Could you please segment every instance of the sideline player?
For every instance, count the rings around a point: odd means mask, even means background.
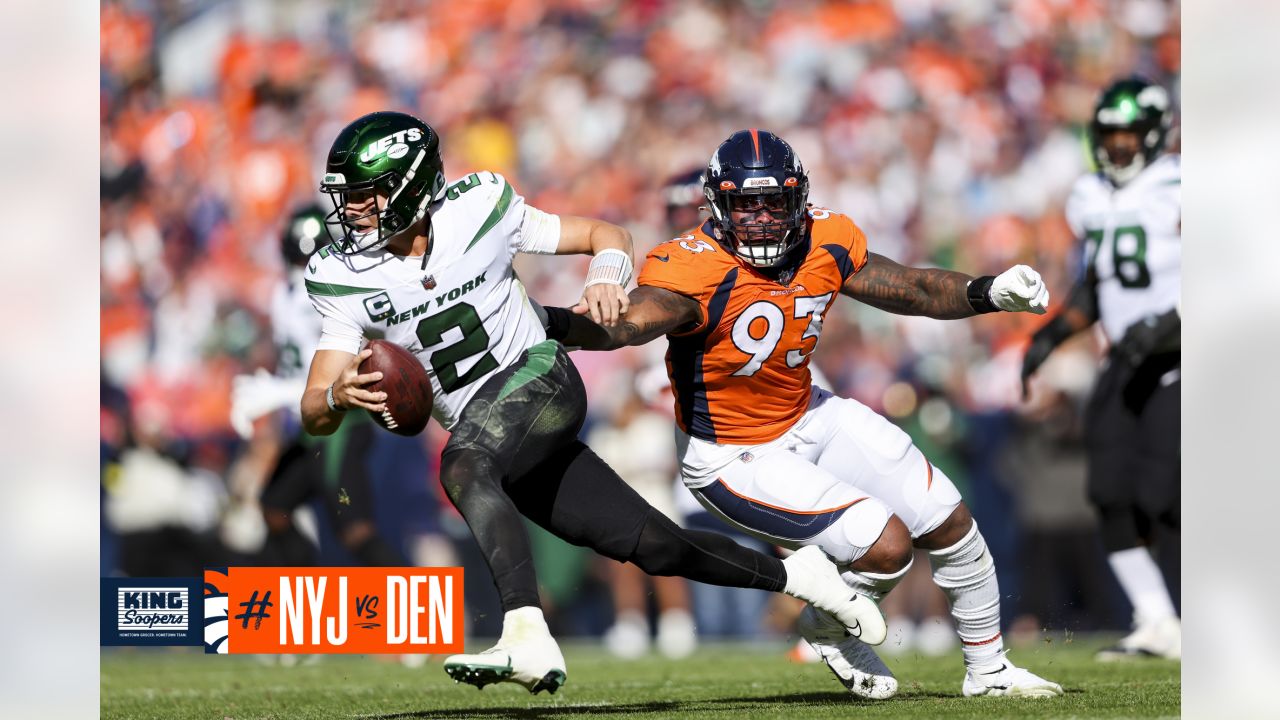
[[[913,546],[929,550],[934,580],[947,594],[963,645],[965,666],[964,695],[1061,695],[1061,687],[1014,665],[1004,657],[994,560],[952,482],[926,459],[904,432],[865,406],[812,385],[808,365],[829,306],[842,294],[894,313],[950,319],[1003,310],[1045,313],[1048,295],[1037,272],[1019,265],[995,277],[972,278],[959,272],[905,267],[869,251],[863,233],[846,215],[807,205],[808,177],[790,145],[768,131],[753,129],[733,133],[712,155],[702,182],[711,218],[690,233],[658,246],[650,253],[621,324],[602,328],[562,308],[547,308],[550,335],[587,349],[609,349],[668,336],[667,364],[676,398],[678,452],[685,484],[710,511],[772,543],[793,548],[817,545],[843,567],[848,584],[877,600],[894,587],[910,568]],[[899,683],[870,647],[847,634],[821,612],[805,608],[799,628],[845,686],[857,696],[882,700],[895,694]]]
[[[1101,661],[1129,657],[1181,658],[1181,624],[1165,581],[1148,548],[1177,544],[1180,530],[1180,320],[1181,219],[1180,154],[1164,152],[1171,116],[1168,94],[1163,88],[1137,76],[1116,81],[1101,94],[1088,129],[1098,171],[1079,178],[1065,208],[1069,225],[1085,245],[1086,271],[1062,310],[1034,335],[1023,365],[1023,386],[1062,341],[1099,321],[1112,347],[1087,408],[1085,421],[1088,456],[1088,495],[1097,512],[1109,563],[1134,610],[1134,632],[1098,654]]]
[[[360,374],[357,367],[371,353],[360,347],[365,337],[381,336],[414,352],[429,373],[435,395],[433,416],[453,433],[442,453],[440,476],[447,494],[470,527],[489,564],[505,615],[499,644],[483,653],[449,657],[444,668],[456,679],[482,687],[492,682],[515,681],[533,692],[557,690],[566,678],[564,659],[543,618],[527,534],[519,515],[524,515],[570,543],[587,546],[612,559],[633,562],[652,575],[681,575],[704,582],[784,591],[837,614],[844,626],[873,642],[883,642],[884,622],[873,602],[851,592],[820,551],[781,561],[746,549],[715,533],[685,531],[649,506],[577,438],[586,410],[584,385],[562,345],[548,339],[511,265],[515,253],[593,254],[582,301],[596,321],[610,326],[628,306],[624,287],[631,275],[631,239],[626,230],[602,221],[547,214],[527,205],[500,174],[477,172],[451,184],[445,181],[437,132],[419,119],[402,113],[380,112],[361,117],[342,130],[331,147],[321,188],[334,201],[329,223],[341,232],[338,241],[318,251],[308,266],[305,283],[324,324],[300,406],[307,431],[319,435],[334,433],[351,407],[383,413],[385,394],[366,389],[381,373]]]

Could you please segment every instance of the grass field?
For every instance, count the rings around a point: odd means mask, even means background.
[[[631,663],[614,660],[595,644],[564,644],[570,680],[558,694],[531,696],[519,686],[493,685],[483,691],[451,682],[436,659],[416,670],[379,658],[328,656],[313,664],[293,667],[268,666],[250,657],[216,657],[177,651],[103,651],[101,658],[101,713],[103,718],[151,718],[174,720],[189,718],[378,718],[393,719],[474,718],[685,718],[739,720],[747,718],[1008,718],[1177,717],[1180,713],[1180,665],[1169,661],[1099,665],[1091,657],[1103,639],[1050,642],[1011,653],[1013,661],[1062,684],[1067,694],[1050,700],[960,697],[962,673],[959,655],[936,659],[910,655],[887,659],[903,686],[897,698],[881,702],[854,701],[823,665],[795,665],[784,658],[784,645],[732,645],[703,648],[689,660],[670,661],[655,657]]]

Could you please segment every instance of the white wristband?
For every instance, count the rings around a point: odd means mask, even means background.
[[[346,412],[347,408],[344,408],[337,406],[334,398],[333,385],[331,384],[326,390],[325,399],[329,410],[335,412]]]
[[[610,248],[601,251],[592,258],[586,280],[585,287],[605,283],[616,284],[624,287],[630,282],[632,274],[632,261],[629,254],[621,250]]]

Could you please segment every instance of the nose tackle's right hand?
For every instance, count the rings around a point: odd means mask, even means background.
[[[375,413],[382,413],[385,409],[386,391],[373,391],[366,388],[369,384],[382,380],[384,374],[380,371],[362,374],[359,371],[359,365],[372,354],[372,350],[365,348],[355,355],[332,385],[335,405],[342,409],[353,407],[360,407]]]

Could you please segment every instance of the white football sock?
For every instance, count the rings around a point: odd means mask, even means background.
[[[910,569],[915,558],[911,558],[905,567],[895,573],[885,574],[862,572],[851,570],[842,571],[841,576],[849,586],[858,593],[868,597],[877,603],[902,580]]]
[[[1162,574],[1147,548],[1141,546],[1110,553],[1108,557],[1109,564],[1134,608],[1136,624],[1140,626],[1176,616],[1176,612]]]
[[[525,606],[508,611],[504,615],[503,628],[499,644],[504,645],[529,641],[535,639],[540,639],[550,635],[542,610],[536,606]]]
[[[995,661],[1003,651],[1003,641],[1000,630],[1000,597],[994,562],[975,523],[959,542],[947,548],[929,552],[934,581],[947,595],[958,634],[962,642],[964,660],[967,667],[981,666]]]

